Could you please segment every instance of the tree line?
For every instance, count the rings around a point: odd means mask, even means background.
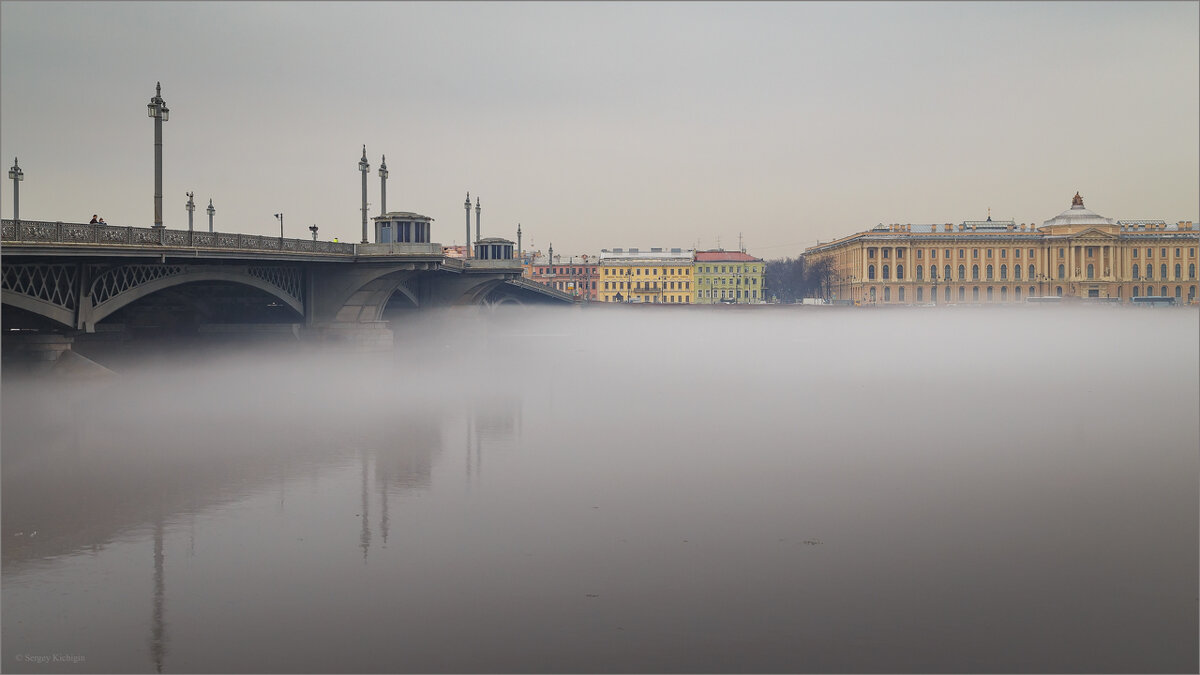
[[[796,302],[804,298],[829,298],[835,278],[832,259],[828,256],[809,261],[801,257],[765,261],[765,282],[768,296],[782,303]]]

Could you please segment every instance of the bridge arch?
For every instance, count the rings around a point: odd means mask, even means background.
[[[211,281],[227,282],[253,287],[270,295],[303,316],[304,310],[302,299],[286,292],[276,284],[241,268],[225,269],[211,267],[189,268],[183,267],[177,272],[154,279],[146,280],[112,294],[104,292],[104,275],[98,276],[91,285],[89,296],[102,300],[89,308],[81,308],[80,328],[89,328],[120,309],[150,295],[173,287],[196,282]],[[113,273],[117,270],[107,270],[105,274]]]

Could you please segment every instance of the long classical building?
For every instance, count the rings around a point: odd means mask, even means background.
[[[831,257],[834,277],[831,286],[834,300],[866,304],[1008,303],[1043,296],[1090,298],[1124,302],[1140,296],[1172,297],[1175,302],[1197,303],[1197,251],[1200,235],[1190,220],[1171,224],[1158,220],[1116,221],[1087,210],[1077,192],[1069,209],[1038,226],[1005,221],[968,221],[956,225],[884,225],[805,250],[808,262]]]
[[[648,251],[641,251],[637,248],[623,249],[601,250],[598,269],[600,287],[598,291],[602,302],[623,302],[669,304],[693,304],[695,289],[693,285],[694,251],[690,249],[674,248],[652,248]]]

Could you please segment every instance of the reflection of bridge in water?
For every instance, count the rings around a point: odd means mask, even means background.
[[[97,555],[118,544],[139,546],[151,563],[140,583],[150,582],[149,635],[145,650],[155,672],[163,672],[170,650],[169,582],[173,576],[198,574],[197,568],[171,557],[172,541],[186,535],[191,543],[174,549],[195,556],[197,518],[204,522],[209,514],[241,516],[241,504],[253,506],[256,495],[276,499],[282,511],[290,503],[288,492],[320,477],[357,475],[361,512],[346,524],[358,529],[356,541],[365,563],[376,535],[386,549],[397,495],[430,488],[447,431],[457,435],[462,412],[468,430],[484,429],[483,437],[501,443],[512,442],[520,407],[515,399],[465,400],[456,413],[436,402],[390,413],[385,421],[366,413],[352,417],[328,417],[304,410],[287,434],[272,433],[279,420],[250,414],[226,426],[212,424],[212,415],[153,416],[134,426],[128,406],[145,409],[142,399],[106,396],[101,386],[71,384],[72,391],[63,396],[64,383],[35,383],[6,398],[3,429],[4,469],[2,474],[3,564],[5,576],[23,574],[56,559],[82,553]],[[470,447],[478,478],[480,433],[473,431]],[[219,525],[200,525],[201,554],[209,533],[220,535]],[[331,537],[335,534],[316,522],[311,538]],[[5,606],[7,617],[17,617],[23,607]],[[262,546],[282,545],[265,535]],[[135,596],[146,586],[129,589]]]
[[[249,235],[54,222],[3,220],[3,256],[2,294],[5,328],[21,330],[31,349],[52,352],[69,348],[72,336],[86,342],[94,334],[168,333],[175,334],[290,335],[297,339],[346,343],[368,348],[391,345],[390,321],[401,320],[409,311],[464,305],[572,303],[569,295],[522,278],[520,260],[487,250],[474,259],[444,256],[440,243],[355,244]],[[10,330],[5,335],[6,348],[22,340]],[[478,247],[496,246],[495,242],[481,242]]]

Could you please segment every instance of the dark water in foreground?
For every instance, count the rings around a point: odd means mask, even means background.
[[[105,384],[59,386],[3,381],[3,670],[10,672],[1197,672],[1200,321],[1193,310],[1020,308],[883,311],[721,311],[600,308],[441,314],[398,330],[396,354],[366,358],[327,353],[155,358]]]

